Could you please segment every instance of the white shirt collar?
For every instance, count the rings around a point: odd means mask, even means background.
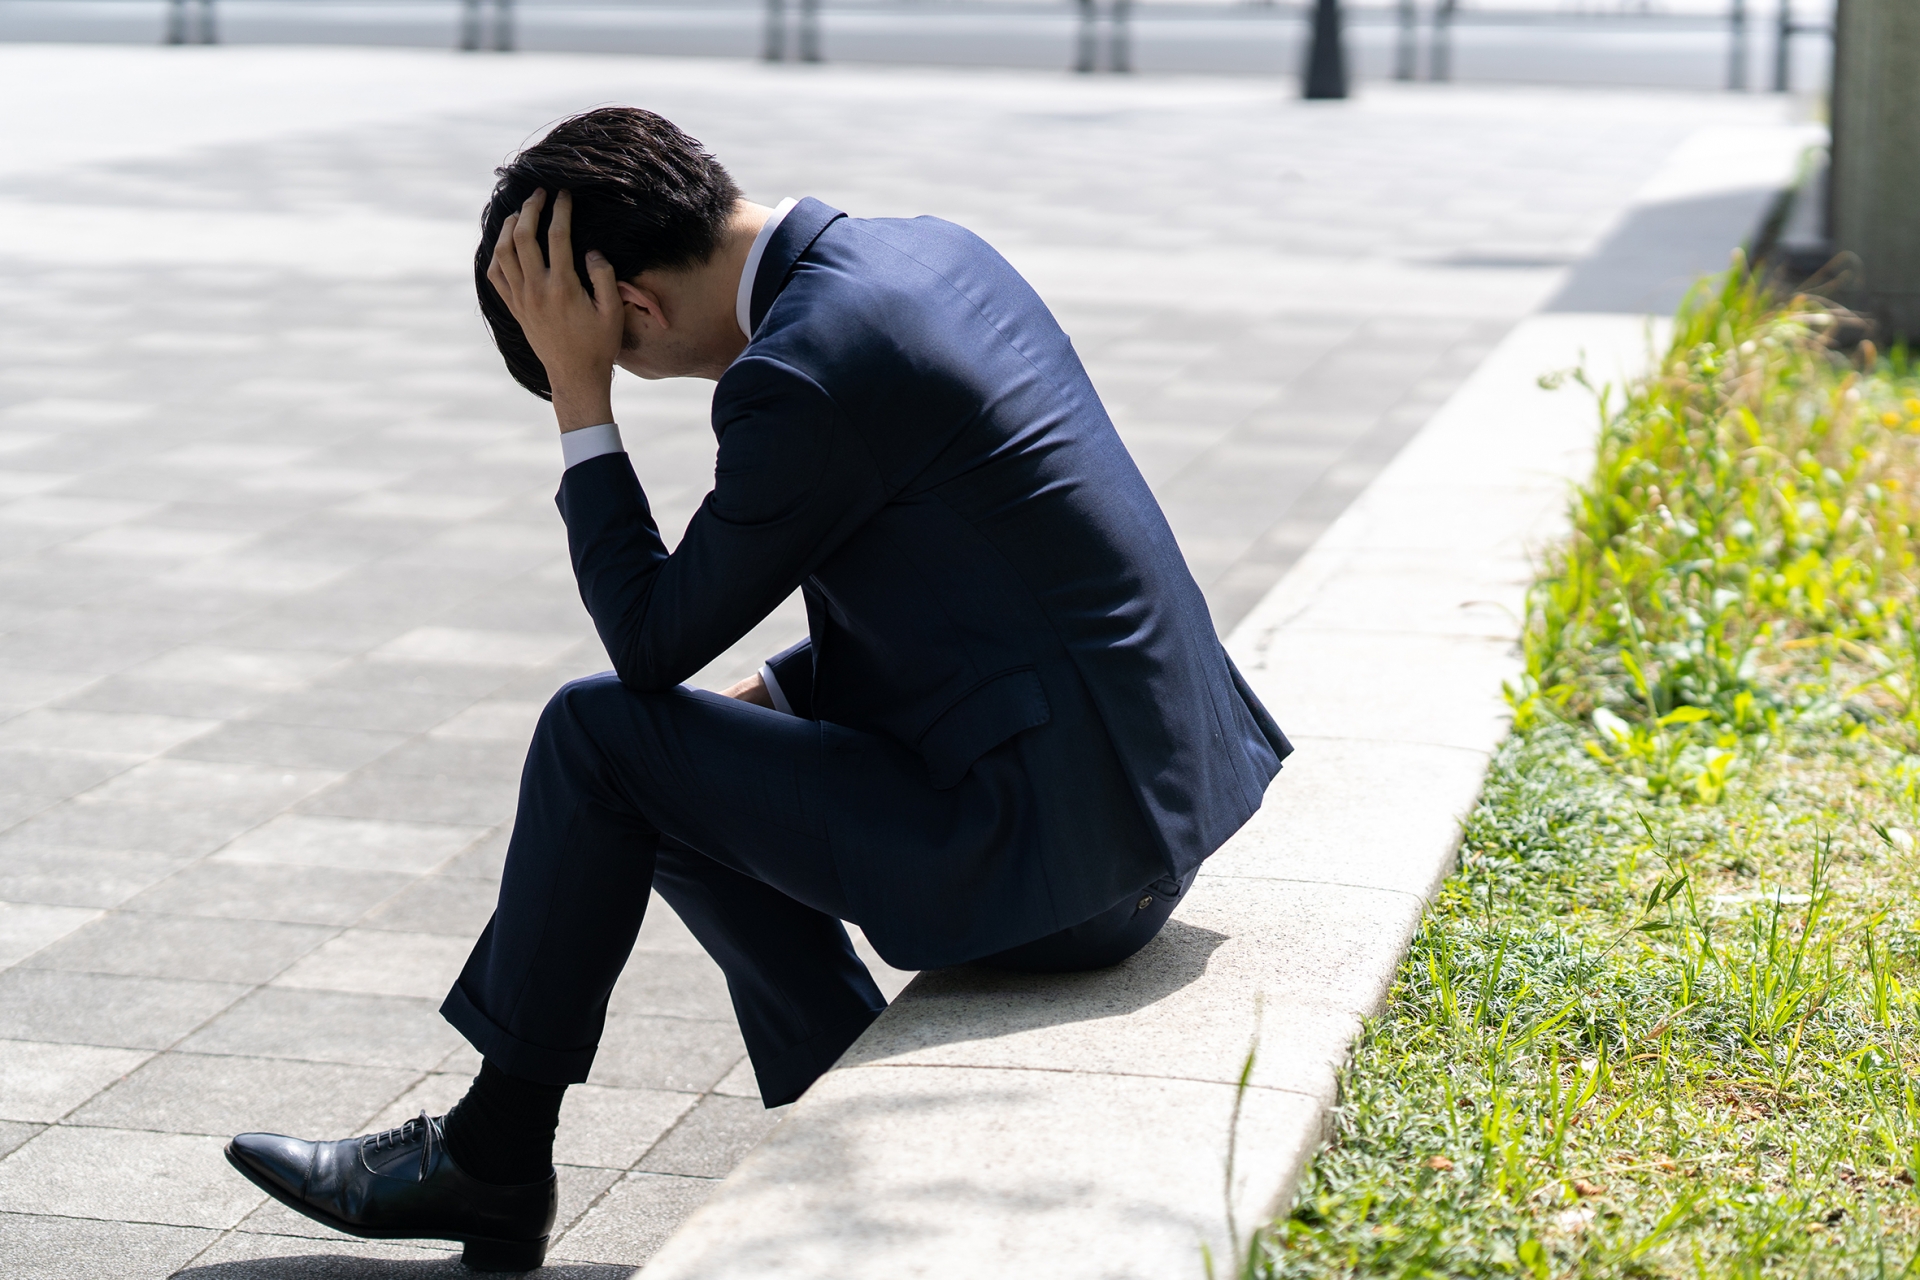
[[[751,318],[751,304],[754,285],[765,250],[778,226],[798,202],[790,196],[779,203],[760,229],[751,247],[742,272],[736,296],[736,318],[743,335],[750,341],[754,333]]]

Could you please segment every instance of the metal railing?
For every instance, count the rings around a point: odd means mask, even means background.
[[[1477,26],[1532,25],[1561,21],[1595,22],[1613,20],[1599,15],[1506,9],[1462,10],[1458,0],[1433,0],[1427,24],[1427,80],[1446,81],[1453,77],[1453,35],[1464,18]],[[1792,42],[1801,35],[1831,36],[1829,24],[1798,21],[1794,15],[1793,0],[1778,0],[1774,31],[1772,91],[1785,93],[1791,90]],[[1747,90],[1751,37],[1748,0],[1730,0],[1724,20],[1728,37],[1727,90],[1739,92]],[[1421,24],[1417,0],[1398,0],[1396,16],[1399,29],[1395,47],[1395,79],[1406,81],[1417,80]]]
[[[1604,13],[1561,9],[1464,6],[1460,0],[1386,0],[1382,6],[1354,10],[1354,16],[1393,22],[1392,76],[1399,81],[1449,81],[1456,76],[1455,35],[1461,26],[1487,27],[1651,24],[1702,29],[1717,21],[1710,14],[1674,15],[1645,10]],[[1021,21],[1020,14],[1069,11],[1075,17],[1070,66],[1079,73],[1129,73],[1135,69],[1137,0],[1057,0],[1057,6],[1034,4],[1006,14],[1009,21]],[[1779,93],[1792,89],[1793,42],[1805,36],[1831,36],[1828,23],[1801,20],[1795,13],[1795,0],[1776,0],[1771,21],[1754,22],[1754,7],[1765,0],[1729,0],[1720,19],[1728,40],[1725,85],[1731,91],[1748,89],[1756,25],[1767,29],[1772,41],[1770,88]],[[824,62],[825,0],[758,0],[764,7],[761,52],[767,62]],[[517,47],[517,0],[458,0],[457,49],[511,52]],[[164,44],[214,44],[220,39],[215,0],[165,0]],[[1226,11],[1300,22],[1303,36],[1312,22],[1313,0],[1250,0]],[[872,10],[870,5],[847,5],[848,12]]]

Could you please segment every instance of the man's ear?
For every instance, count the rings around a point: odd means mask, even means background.
[[[658,294],[645,286],[631,281],[618,281],[617,288],[624,308],[628,310],[630,319],[638,318],[644,326],[666,330],[669,326],[666,311]],[[635,309],[645,314],[639,317],[630,315]]]

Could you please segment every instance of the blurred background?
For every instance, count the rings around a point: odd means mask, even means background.
[[[0,0],[0,40],[363,44],[739,57],[771,56],[824,61],[1056,68],[1072,65],[1159,73],[1292,74],[1301,66],[1311,5],[1274,0],[837,0],[674,0]],[[1352,69],[1358,78],[1750,90],[1822,88],[1828,75],[1830,0],[1352,0],[1343,6]]]

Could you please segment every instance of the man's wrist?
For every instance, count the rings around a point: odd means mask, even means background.
[[[613,419],[610,392],[611,374],[606,381],[597,386],[584,387],[578,384],[555,384],[552,403],[560,431],[564,433],[609,422]]]

